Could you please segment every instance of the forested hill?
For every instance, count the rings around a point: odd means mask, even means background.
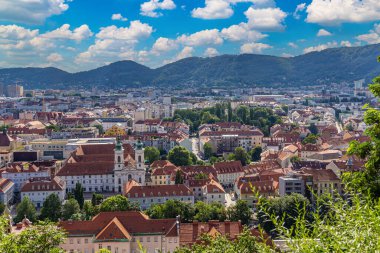
[[[347,82],[351,83],[355,80],[364,79],[369,81],[380,72],[380,66],[377,62],[377,57],[380,53],[380,44],[359,47],[349,47],[328,49],[320,52],[314,52],[290,58],[262,55],[249,54],[235,55],[223,55],[210,58],[191,57],[154,69],[150,68],[132,61],[120,61],[102,67],[87,71],[75,73],[70,73],[54,68],[16,68],[0,69],[0,83],[5,84],[19,83],[28,88],[48,88],[87,87],[99,86],[104,87],[135,87],[148,86],[177,87],[186,85],[211,87],[216,86],[220,87],[243,86],[265,86],[269,87],[291,85],[295,86],[325,84]]]

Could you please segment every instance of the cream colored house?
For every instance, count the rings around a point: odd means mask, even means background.
[[[175,219],[149,219],[146,215],[141,212],[133,211],[127,212],[102,212],[88,221],[61,221],[58,226],[62,228],[67,232],[67,239],[59,246],[67,252],[76,252],[89,253],[96,252],[103,248],[109,250],[114,253],[140,253],[138,243],[140,243],[147,253],[172,252],[179,246],[179,222]]]

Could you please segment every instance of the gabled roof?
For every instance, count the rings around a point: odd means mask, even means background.
[[[151,219],[141,212],[135,211],[120,211],[116,212],[102,212],[97,215],[88,221],[61,221],[58,225],[68,232],[68,236],[94,236],[108,240],[116,240],[125,237],[141,234],[153,234],[171,236],[177,236],[177,230],[175,229],[176,219]],[[109,234],[114,230],[114,234]]]
[[[108,223],[108,225],[103,228],[96,236],[96,240],[116,240],[114,239],[121,240],[131,240],[131,236],[125,228],[118,219],[119,218],[115,217]]]

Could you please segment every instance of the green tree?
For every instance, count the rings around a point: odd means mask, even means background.
[[[2,203],[0,203],[0,214],[1,216],[4,212],[6,206]]]
[[[210,158],[212,155],[212,147],[210,143],[205,143],[203,147],[204,153],[204,157],[206,160]]]
[[[175,184],[183,184],[184,182],[183,176],[180,170],[178,170],[176,171],[175,180]]]
[[[234,153],[234,159],[237,161],[241,161],[242,165],[244,166],[250,163],[249,155],[248,154],[245,149],[241,147],[236,147]]]
[[[101,135],[104,134],[104,129],[102,125],[98,124],[98,125],[93,126],[96,127]]]
[[[83,189],[82,185],[78,182],[77,181],[74,191],[74,197],[77,201],[81,209],[83,208],[84,200],[84,196]]]
[[[148,160],[149,164],[153,163],[155,161],[160,159],[160,152],[157,148],[152,146],[149,146],[144,149],[144,155],[146,160]]]
[[[87,220],[89,220],[94,216],[99,213],[99,207],[95,205],[94,207],[94,204],[93,206],[91,201],[86,200],[84,203],[83,210],[84,219]]]
[[[97,193],[93,193],[92,196],[91,202],[93,206],[96,206],[101,204],[104,198],[104,195]]]
[[[226,218],[226,211],[223,205],[217,202],[214,202],[210,204],[200,201],[199,201],[195,203],[194,207],[195,211],[194,220],[197,220],[202,222],[206,222],[210,220],[217,220],[224,221]]]
[[[146,210],[147,215],[151,218],[154,219],[175,218],[179,215],[180,215],[181,219],[183,222],[187,222],[193,219],[194,213],[194,209],[191,204],[184,202],[176,200],[169,200],[165,202],[166,203],[152,205],[150,208]]]
[[[238,200],[234,206],[230,207],[227,211],[229,217],[231,221],[238,221],[240,220],[243,225],[248,225],[250,220],[251,220],[252,212],[248,205],[246,201],[242,200]]]
[[[0,252],[13,253],[29,253],[33,252],[48,253],[61,253],[65,252],[58,246],[64,242],[65,236],[65,232],[54,224],[45,222],[40,222],[31,226],[27,229],[23,230],[19,233],[8,233],[9,221],[4,217],[0,217]]]
[[[261,156],[262,150],[261,146],[258,146],[254,147],[254,148],[250,150],[249,155],[251,160],[255,162],[261,160]]]
[[[190,153],[185,147],[179,146],[175,146],[174,148],[170,150],[168,156],[168,160],[177,166],[184,166],[191,165],[192,163],[192,161]]]
[[[307,136],[307,137],[302,140],[302,144],[316,144],[319,137],[318,135],[310,134],[308,135]]]
[[[365,135],[369,137],[370,141],[363,142],[353,141],[348,148],[348,155],[355,155],[362,159],[366,159],[365,170],[358,172],[352,173],[349,172],[344,175],[344,180],[351,190],[362,193],[369,194],[376,199],[380,198],[380,111],[367,105],[365,107],[366,111],[364,115],[364,121],[368,128],[365,131]],[[369,86],[370,91],[374,94],[376,98],[380,99],[380,75],[373,80],[373,84]],[[378,60],[380,61],[380,56]]]
[[[318,135],[319,132],[317,126],[313,123],[312,122],[308,128],[311,133],[311,134]]]
[[[177,248],[173,253],[238,253],[268,252],[272,252],[271,251],[270,247],[262,243],[257,242],[259,239],[253,236],[248,228],[246,226],[243,231],[235,240],[231,240],[225,236],[219,235],[215,237],[207,235],[203,235],[200,239],[200,242],[189,247]]]
[[[45,200],[43,204],[39,218],[43,220],[48,219],[48,220],[56,222],[61,217],[62,213],[62,207],[61,202],[57,194],[53,193],[48,196]]]
[[[130,202],[127,198],[121,195],[117,195],[106,198],[100,205],[100,210],[101,212],[112,211],[128,211],[139,210],[139,206],[135,203]]]
[[[193,165],[194,163],[194,165],[197,164],[198,159],[196,155],[194,153],[190,152],[190,157]]]
[[[64,204],[62,208],[62,218],[66,220],[71,219],[74,214],[80,213],[80,207],[76,199],[70,198],[72,199],[68,199]]]
[[[29,198],[30,197],[25,196],[22,200],[17,206],[16,210],[17,214],[15,218],[15,223],[19,222],[26,217],[31,221],[34,222],[36,219],[36,210],[34,205]]]
[[[262,198],[259,202],[257,207],[258,211],[257,217],[260,225],[267,233],[276,236],[280,232],[276,228],[275,224],[270,217],[277,217],[282,220],[284,228],[290,229],[295,223],[300,214],[306,214],[310,222],[310,213],[306,212],[311,209],[310,203],[308,199],[300,194],[292,193],[291,195],[287,195],[283,197],[278,197],[270,199],[266,199]]]
[[[238,118],[241,119],[239,120],[245,124],[248,124],[250,114],[250,110],[249,109],[247,106],[239,106],[237,109],[236,113]]]

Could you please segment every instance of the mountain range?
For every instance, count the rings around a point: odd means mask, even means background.
[[[187,58],[153,69],[132,61],[121,61],[91,70],[74,73],[69,73],[53,67],[41,68],[8,68],[0,69],[0,81],[3,85],[19,83],[29,89],[36,88],[70,88],[107,87],[113,88],[120,87],[139,87],[146,86],[169,87],[220,87],[265,86],[269,87],[290,86],[313,85],[337,83],[349,83],[364,78],[368,82],[380,73],[380,64],[376,61],[380,53],[380,44],[375,44],[358,47],[347,47],[327,49],[319,52],[313,52],[293,57],[283,57],[251,54],[231,55],[224,55],[207,58],[193,57]]]

